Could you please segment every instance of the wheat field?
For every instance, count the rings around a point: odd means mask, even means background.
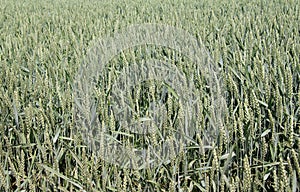
[[[138,0],[134,1],[59,0],[49,1],[26,0],[22,1],[8,0],[0,0],[0,179],[0,191],[233,191],[300,191],[300,9],[298,0],[279,0],[269,1],[263,0],[245,1],[230,0],[202,1],[191,0],[185,1]],[[210,118],[212,98],[209,93],[210,88],[207,80],[200,74],[192,81],[196,86],[198,112],[194,121],[196,133],[190,137],[188,145],[178,144],[178,151],[169,151],[174,155],[169,161],[155,166],[128,169],[106,160],[101,153],[97,153],[88,146],[76,123],[77,114],[75,110],[74,81],[91,47],[97,40],[111,36],[132,24],[158,23],[183,29],[202,42],[215,65],[219,67],[223,84],[226,110],[222,113],[222,124],[217,127],[218,132],[210,143],[203,142],[206,128],[211,126]],[[131,147],[139,148],[160,142],[162,137],[171,143],[175,138],[174,127],[179,125],[178,121],[165,121],[161,129],[151,134],[142,136],[120,129],[122,125],[108,109],[111,86],[124,66],[151,57],[170,62],[188,77],[194,77],[195,71],[193,61],[171,48],[152,45],[141,45],[123,50],[108,61],[107,77],[94,88],[93,97],[97,102],[95,117],[114,131],[101,136],[114,135],[121,142]],[[146,113],[149,106],[147,95],[156,101],[159,94],[160,82],[151,81],[139,86],[134,92],[130,101],[140,113]],[[167,109],[166,118],[171,120],[185,115],[181,111],[185,109],[179,105],[177,96],[168,89],[168,98],[163,102]]]

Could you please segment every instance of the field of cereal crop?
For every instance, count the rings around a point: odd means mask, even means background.
[[[197,191],[300,191],[300,183],[300,9],[298,0],[251,1],[223,0],[210,1],[206,0],[171,1],[151,0],[123,1],[72,0],[66,1],[0,0],[0,187],[0,191]],[[191,53],[193,42],[206,50],[204,56],[195,51]],[[152,76],[144,81],[133,79],[153,70]],[[143,134],[129,127],[140,129],[146,127],[151,131]],[[223,105],[216,105],[216,96],[222,96]],[[163,107],[161,111],[153,110],[153,105],[158,103]],[[169,83],[163,80],[174,71],[173,78]],[[156,69],[153,60],[163,63]],[[194,59],[206,57],[202,64]],[[214,85],[223,90],[214,92]],[[117,147],[110,147],[112,141]],[[208,62],[210,67],[204,69]]]

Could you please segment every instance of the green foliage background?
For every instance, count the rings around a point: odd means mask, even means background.
[[[23,1],[1,0],[0,15],[0,159],[0,191],[7,191],[130,191],[296,191],[300,189],[299,177],[300,173],[299,158],[300,140],[299,136],[300,84],[300,26],[299,1],[288,0],[260,1],[233,0],[199,1],[194,0],[184,1],[99,1],[93,0],[47,1],[27,0]],[[90,44],[95,40],[110,35],[130,25],[141,23],[156,23],[167,24],[182,28],[201,39],[211,54],[214,61],[224,67],[223,73],[226,89],[228,112],[223,130],[215,146],[204,154],[198,151],[203,147],[200,140],[195,137],[195,144],[169,164],[157,168],[138,171],[122,169],[116,166],[106,163],[89,152],[79,135],[75,134],[72,83]],[[204,110],[200,117],[204,117],[209,105],[203,101]]]

